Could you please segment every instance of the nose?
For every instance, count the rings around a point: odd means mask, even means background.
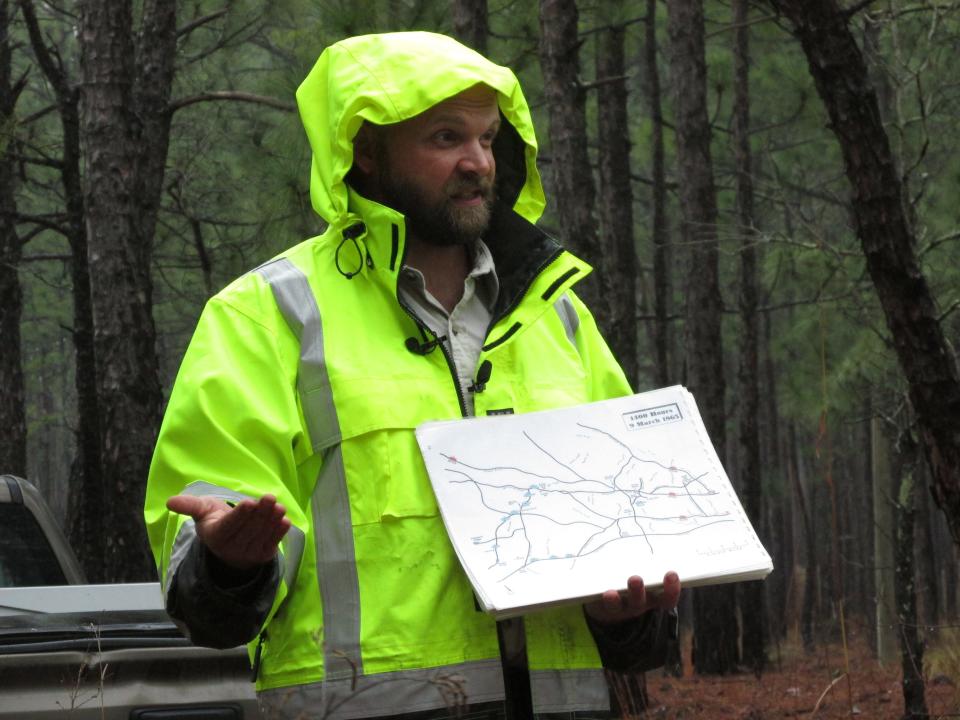
[[[485,144],[479,140],[475,140],[465,144],[463,154],[459,161],[458,166],[461,172],[475,174],[479,176],[486,176],[492,173],[494,166],[494,159],[492,149],[489,144]]]

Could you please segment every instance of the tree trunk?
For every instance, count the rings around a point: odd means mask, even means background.
[[[916,484],[915,480],[917,447],[909,432],[903,432],[898,444],[897,461],[897,474],[899,478],[899,494],[897,508],[896,574],[895,593],[900,642],[902,678],[902,689],[904,701],[904,720],[918,720],[929,717],[925,700],[925,686],[923,674],[924,643],[919,630],[918,621],[914,558],[914,532]]]
[[[451,15],[453,24],[454,34],[461,42],[483,54],[487,54],[487,45],[489,32],[488,11],[488,5],[487,0],[451,0]]]
[[[748,517],[759,532],[762,526],[763,511],[760,460],[759,417],[760,413],[759,372],[759,334],[757,272],[757,236],[755,229],[752,156],[750,145],[750,125],[748,0],[733,0],[734,44],[734,85],[733,138],[736,169],[736,200],[741,246],[740,316],[742,325],[740,341],[739,399],[740,490]],[[743,583],[741,590],[741,609],[743,621],[742,651],[744,663],[756,673],[761,673],[766,665],[765,644],[766,640],[764,582]]]
[[[777,639],[784,638],[788,629],[787,618],[788,589],[796,566],[793,515],[790,511],[790,487],[786,486],[779,502],[767,503],[768,513],[771,517],[770,530],[767,535],[773,547],[774,571],[767,582],[772,583],[768,591],[768,618],[772,635]],[[763,359],[762,368],[764,380],[765,396],[761,416],[763,420],[761,437],[764,441],[761,465],[771,476],[786,479],[786,475],[783,445],[781,441],[777,399],[777,373],[771,348],[772,340],[770,312],[762,314],[763,339],[762,343]]]
[[[657,0],[647,0],[645,24],[645,84],[648,108],[652,126],[650,145],[652,164],[652,221],[654,304],[654,327],[657,385],[662,388],[671,384],[672,333],[669,320],[672,290],[672,261],[666,209],[666,191],[665,155],[663,134],[664,126],[658,63],[656,12]]]
[[[921,476],[915,479],[915,483],[920,489],[915,495],[917,510],[917,533],[919,537],[915,546],[915,558],[917,562],[917,579],[921,624],[930,627],[938,625],[942,616],[939,605],[938,568],[949,561],[949,556],[943,557],[943,549],[934,542],[931,512],[932,508],[928,493],[924,491],[926,485],[923,480],[925,466],[918,466],[916,472]]]
[[[892,475],[890,466],[889,443],[883,432],[881,420],[875,416],[871,421],[873,481],[874,531],[874,554],[876,605],[876,655],[881,664],[888,666],[896,660],[895,610],[894,545],[896,528],[894,512]]]
[[[552,199],[561,229],[560,234],[565,246],[595,267],[599,266],[596,223],[594,218],[595,188],[587,147],[585,104],[585,92],[580,80],[578,22],[578,10],[574,0],[540,0],[539,8],[541,65],[544,81],[544,91],[550,122],[549,134],[551,155]],[[595,274],[577,286],[577,291],[592,309],[604,334],[609,332],[609,316],[608,305],[598,292],[598,281]]]
[[[687,386],[696,399],[709,434],[720,458],[724,458],[726,444],[721,326],[722,299],[719,288],[718,249],[716,229],[717,212],[710,146],[711,132],[706,106],[706,78],[703,0],[669,0],[667,4],[670,41],[671,80],[675,91],[675,123],[683,242],[690,250],[686,295],[686,348]],[[698,673],[726,673],[734,671],[739,661],[735,587],[730,585],[695,589],[694,598],[695,667]]]
[[[68,511],[68,532],[90,582],[105,582],[102,548],[104,541],[103,509],[108,497],[101,467],[101,443],[94,340],[94,326],[87,236],[84,221],[82,179],[80,170],[79,93],[73,89],[67,97],[59,100],[64,136],[62,180],[66,199],[71,257],[71,270],[73,305],[73,341],[75,349],[75,386],[77,394],[77,451],[71,466]]]
[[[19,266],[22,253],[22,244],[16,230],[15,172],[13,130],[16,125],[14,115],[16,103],[24,82],[14,83],[11,73],[11,9],[8,0],[0,0],[0,132],[0,253],[0,337],[4,341],[0,354],[0,464],[0,473],[10,473],[22,476],[27,476],[27,433],[25,403],[25,386],[21,354],[21,338],[20,327],[23,305],[22,290],[19,278]]]
[[[108,501],[102,508],[105,533],[104,576],[109,582],[154,579],[155,569],[145,539],[142,511],[145,483],[159,422],[162,399],[152,309],[151,252],[169,131],[168,103],[175,45],[174,2],[145,2],[140,52],[134,49],[131,3],[120,0],[86,0],[80,4],[79,42],[82,74],[81,123],[85,169],[84,204],[89,256],[100,423],[103,492]]]
[[[637,272],[638,266],[633,233],[633,201],[630,176],[630,146],[627,107],[626,73],[624,56],[625,26],[619,25],[603,31],[597,37],[596,52],[597,96],[599,183],[600,246],[599,253],[600,264],[598,281],[609,310],[606,339],[623,368],[632,386],[636,387],[639,380],[637,346]],[[615,17],[619,4],[608,0],[602,6],[601,16],[609,19]]]
[[[31,1],[21,0],[21,9],[37,62],[55,92],[63,133],[63,151],[60,168],[66,207],[66,233],[71,252],[70,262],[73,304],[73,326],[72,337],[75,349],[75,386],[77,394],[76,455],[72,463],[68,487],[67,532],[89,582],[104,582],[103,553],[103,509],[107,502],[100,470],[100,439],[95,357],[93,342],[93,322],[80,160],[79,91],[72,85],[61,63],[56,62],[43,36]]]
[[[862,490],[864,497],[864,520],[866,525],[864,543],[865,551],[863,557],[875,558],[875,521],[873,459],[872,443],[873,433],[872,419],[864,423],[861,441],[857,450],[867,461],[863,469]],[[871,648],[875,648],[877,641],[876,637],[875,606],[877,573],[874,565],[864,569],[865,600],[863,617],[867,620],[867,637]],[[862,417],[870,419],[872,415],[870,395],[867,391],[863,397]]]
[[[788,471],[794,488],[796,504],[802,521],[804,545],[806,552],[806,570],[804,576],[803,600],[801,612],[801,636],[804,648],[808,652],[812,651],[815,639],[813,629],[818,588],[817,584],[818,570],[815,527],[811,507],[813,503],[807,501],[804,490],[802,466],[799,459],[799,448],[797,442],[795,425],[791,422],[789,429],[789,448],[790,456]]]
[[[808,59],[811,75],[831,119],[830,126],[838,139],[853,192],[853,212],[856,229],[901,368],[909,385],[909,394],[924,450],[932,472],[934,497],[947,518],[955,544],[960,545],[960,370],[940,324],[936,304],[916,257],[914,233],[909,221],[906,196],[880,115],[877,98],[858,45],[848,26],[849,15],[833,0],[769,0],[773,7],[788,17]]]
[[[137,246],[142,251],[137,265],[147,269],[145,289],[151,289],[149,270],[152,260],[153,243],[161,199],[171,126],[170,97],[174,78],[177,36],[176,31],[176,2],[169,0],[144,0],[141,25],[137,38],[135,58],[136,75],[132,95],[139,122],[131,127],[136,131],[139,151],[138,170],[135,179],[138,192],[140,236],[144,241]],[[148,351],[151,356],[156,356],[155,339]],[[159,368],[150,371],[159,378]]]

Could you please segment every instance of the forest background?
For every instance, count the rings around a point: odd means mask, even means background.
[[[146,471],[165,399],[204,301],[233,278],[323,227],[308,203],[308,149],[295,111],[293,93],[325,45],[357,33],[421,28],[454,34],[517,72],[532,107],[541,143],[540,161],[549,203],[542,225],[598,269],[579,287],[637,389],[683,383],[695,393],[715,444],[777,568],[766,582],[685,592],[684,620],[693,633],[699,674],[764,669],[773,647],[793,632],[809,648],[859,622],[880,657],[903,652],[905,713],[922,718],[923,648],[956,637],[960,492],[960,384],[952,342],[960,330],[959,132],[960,2],[909,1],[691,0],[573,0],[175,1],[85,0],[77,3],[0,0],[0,470],[29,477],[62,519],[92,581],[153,579],[140,518]]]

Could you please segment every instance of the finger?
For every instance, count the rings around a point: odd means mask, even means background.
[[[219,521],[217,531],[222,538],[236,540],[249,532],[252,525],[255,521],[255,502],[249,499],[244,499],[230,508]]]
[[[267,542],[271,542],[282,529],[290,526],[285,517],[285,508],[272,496],[264,496],[258,503],[254,510],[254,516],[250,530],[255,536]]]
[[[196,520],[203,515],[206,505],[203,498],[187,495],[177,495],[168,499],[166,503],[166,508],[177,514],[188,515],[192,517]]]
[[[623,611],[623,600],[617,590],[608,590],[602,594],[600,603],[604,611],[615,614]]]
[[[290,527],[290,522],[285,516],[285,509],[276,500],[274,496],[266,495],[255,503],[250,505],[246,511],[249,516],[243,527],[243,536],[237,538],[237,542],[243,548],[245,556],[257,558],[260,562],[265,562],[273,558],[277,551],[278,544]]]
[[[270,540],[274,548],[278,545],[289,530],[291,526],[291,521],[287,518],[283,517],[277,526],[273,535]]]
[[[264,561],[271,559],[276,554],[279,544],[288,531],[291,525],[290,520],[284,516],[283,508],[278,504],[273,506],[269,515],[262,515],[260,519],[261,523],[256,530],[255,542],[259,544],[258,551]]]
[[[665,574],[663,581],[663,589],[659,599],[659,606],[663,609],[668,610],[677,606],[681,590],[681,584],[678,576],[676,572],[671,571]]]
[[[635,575],[628,578],[625,602],[626,608],[633,613],[647,611],[648,594],[647,594],[644,582],[640,576]]]

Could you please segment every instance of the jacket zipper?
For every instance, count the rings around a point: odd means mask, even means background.
[[[403,301],[398,290],[396,294],[398,303],[404,310],[414,321],[422,333],[431,335],[444,356],[456,390],[459,408],[462,417],[467,417],[466,404],[453,360],[443,341],[440,340],[436,333],[423,323],[409,305]]]
[[[450,353],[445,345],[432,330],[423,323],[412,309],[401,298],[398,287],[395,287],[395,293],[398,303],[413,320],[422,333],[432,335],[444,356],[456,390],[459,408],[462,417],[468,417],[465,400],[454,362]],[[505,317],[517,307],[535,281],[549,265],[553,264],[564,252],[563,248],[559,248],[550,255],[529,277],[521,292],[515,295],[515,300],[500,313],[489,322],[484,338],[486,340],[495,324]],[[402,269],[406,254],[406,247],[405,244],[398,263]]]

